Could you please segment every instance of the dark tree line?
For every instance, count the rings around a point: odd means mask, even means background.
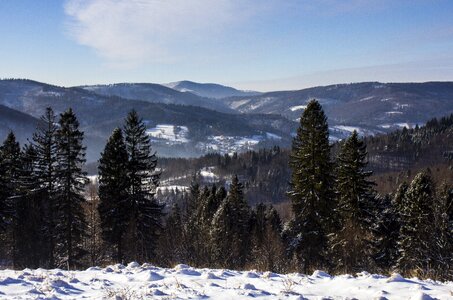
[[[85,252],[82,246],[86,228],[82,205],[85,200],[81,194],[87,179],[82,169],[85,159],[85,149],[82,144],[83,134],[78,128],[79,124],[72,110],[69,109],[61,114],[58,123],[53,112],[50,107],[42,117],[39,127],[33,137],[33,141],[21,149],[12,132],[7,137],[0,149],[1,187],[2,195],[0,199],[0,218],[2,225],[2,257],[6,257],[17,267],[21,266],[34,267],[40,266],[73,268],[81,265],[81,260]]]
[[[253,176],[254,180],[242,183],[237,175],[216,184],[199,185],[196,175],[188,191],[178,194],[170,208],[156,198],[160,175],[145,124],[134,110],[128,114],[123,128],[116,128],[107,142],[99,162],[98,185],[87,188],[87,178],[84,172],[85,149],[78,121],[70,109],[57,118],[50,108],[46,111],[32,141],[21,149],[11,132],[0,148],[0,257],[3,263],[17,267],[78,268],[95,264],[136,261],[148,261],[165,266],[187,263],[197,267],[248,268],[281,272],[300,271],[307,273],[317,269],[348,273],[360,271],[386,272],[397,270],[404,274],[449,279],[453,277],[453,191],[447,184],[435,185],[429,170],[418,173],[411,182],[403,183],[392,193],[381,195],[376,191],[368,164],[367,142],[355,132],[347,139],[334,146],[330,145],[327,119],[320,104],[313,99],[304,111],[289,155],[279,148],[230,156],[206,155],[199,168],[215,165],[226,174],[233,168],[235,172]],[[287,194],[292,203],[292,218],[284,224],[274,206],[258,203],[262,192],[276,190],[282,192],[283,180],[290,182]],[[426,131],[444,132],[450,128],[451,119],[428,123]],[[188,160],[175,160],[164,165],[163,172],[187,167]],[[426,129],[417,128],[410,132],[414,136]]]
[[[49,107],[43,116],[32,141],[21,149],[12,132],[7,137],[0,149],[0,253],[1,263],[15,267],[78,268],[100,260],[96,250],[110,255],[111,245],[115,246],[115,261],[132,260],[146,260],[153,256],[158,233],[161,229],[162,207],[154,198],[155,188],[158,184],[159,174],[155,172],[157,161],[156,157],[151,151],[150,141],[144,125],[134,110],[126,118],[124,129],[125,135],[124,140],[121,129],[115,129],[101,158],[99,183],[100,187],[99,198],[91,192],[91,197],[87,197],[86,189],[88,180],[83,169],[85,162],[85,148],[83,144],[83,133],[79,129],[79,123],[71,108],[64,112],[57,118]],[[104,240],[98,238],[101,234]]]
[[[341,272],[353,272],[362,270],[375,271],[387,271],[395,269],[406,275],[433,276],[439,278],[451,278],[453,270],[453,236],[452,191],[446,186],[436,187],[428,171],[420,172],[409,185],[403,183],[393,195],[379,196],[374,189],[374,183],[369,180],[371,173],[367,169],[367,154],[365,145],[356,132],[340,144],[336,160],[332,162],[328,140],[328,130],[326,117],[319,103],[313,100],[309,103],[300,120],[300,127],[294,140],[290,160],[290,166],[292,170],[290,196],[293,208],[293,218],[287,225],[284,232],[290,251],[295,258],[300,269],[306,272],[321,268]]]

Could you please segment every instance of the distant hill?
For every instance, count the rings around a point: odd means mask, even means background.
[[[30,132],[34,132],[40,121],[40,120],[31,116],[16,110],[7,107],[3,105],[0,105],[0,143],[2,143],[11,130],[13,131],[18,139],[21,143],[25,143],[30,136]]]
[[[118,84],[84,86],[81,86],[83,89],[94,92],[100,95],[109,96],[115,96],[130,100],[140,100],[153,103],[176,104],[198,106],[216,110],[223,112],[235,112],[222,102],[214,101],[203,96],[188,92],[182,92],[162,85],[150,83],[118,83]]]
[[[164,85],[178,91],[183,92],[187,92],[195,94],[199,96],[204,97],[218,99],[236,96],[251,96],[260,95],[260,92],[250,91],[246,91],[238,90],[234,88],[218,84],[212,83],[200,83],[189,81],[179,81],[166,84]]]
[[[226,152],[243,151],[249,149],[277,144],[288,144],[296,124],[278,115],[261,115],[257,114],[249,115],[225,113],[193,105],[181,105],[149,102],[145,100],[128,100],[120,97],[98,94],[89,89],[77,87],[67,88],[50,85],[29,80],[0,80],[0,105],[22,113],[23,118],[18,118],[9,126],[18,128],[23,122],[27,123],[32,118],[39,118],[48,106],[52,107],[57,114],[72,106],[79,119],[82,128],[85,132],[85,142],[87,146],[88,161],[97,160],[109,135],[115,127],[122,126],[124,118],[131,109],[136,109],[147,124],[149,133],[152,137],[154,149],[162,156],[196,156],[215,151]],[[17,135],[22,139],[30,138],[34,130],[30,129]]]
[[[223,100],[229,107],[243,113],[280,114],[291,120],[298,120],[308,101],[314,98],[318,99],[326,112],[333,136],[342,137],[342,132],[347,134],[355,128],[365,135],[387,132],[407,126],[412,127],[418,124],[423,124],[431,118],[443,116],[453,112],[453,82],[400,83],[363,82],[365,83],[343,84],[316,87],[294,91],[281,91],[265,93],[257,96],[234,97]]]

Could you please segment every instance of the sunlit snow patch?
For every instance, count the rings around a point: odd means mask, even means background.
[[[307,105],[296,105],[298,106],[294,106],[290,107],[290,110],[293,111],[302,110],[306,109]]]
[[[147,134],[152,137],[158,139],[166,140],[175,143],[185,143],[189,142],[188,137],[189,132],[188,127],[184,126],[179,126],[164,124],[160,124],[155,127],[147,130]]]

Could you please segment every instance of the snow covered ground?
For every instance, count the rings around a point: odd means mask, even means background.
[[[185,143],[189,142],[187,137],[189,132],[188,127],[184,126],[179,126],[164,124],[160,124],[155,127],[147,130],[147,134],[152,137],[158,139],[167,140],[171,143]]]
[[[315,271],[312,275],[292,274],[283,275],[267,272],[243,271],[244,272],[218,269],[195,269],[185,265],[179,265],[170,269],[160,268],[147,264],[131,263],[127,266],[115,265],[104,268],[93,267],[83,271],[46,270],[42,269],[33,270],[27,269],[20,271],[4,270],[0,271],[0,299],[148,299],[249,299],[253,298],[270,299],[453,299],[453,282],[442,283],[429,280],[405,279],[396,274],[390,277],[369,274],[364,272],[351,276],[352,275],[331,276],[321,271]]]

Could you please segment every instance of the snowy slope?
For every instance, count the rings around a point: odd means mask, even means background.
[[[238,96],[253,96],[261,94],[261,93],[253,91],[246,91],[238,90],[234,88],[218,84],[212,83],[200,83],[189,81],[180,81],[169,83],[163,85],[181,92],[187,92],[195,94],[199,96],[204,97],[218,99],[229,97]]]
[[[195,269],[185,265],[179,265],[171,269],[158,268],[148,264],[131,263],[127,266],[115,265],[104,268],[93,267],[83,271],[44,270],[44,269],[16,271],[6,270],[0,271],[0,299],[172,299],[250,299],[254,298],[267,299],[425,299],[453,299],[453,282],[442,283],[429,280],[405,279],[396,274],[391,277],[370,274],[363,272],[355,276],[345,275],[332,277],[324,272],[316,271],[311,275],[291,274],[283,275],[267,272],[243,271],[245,272],[217,269]]]

